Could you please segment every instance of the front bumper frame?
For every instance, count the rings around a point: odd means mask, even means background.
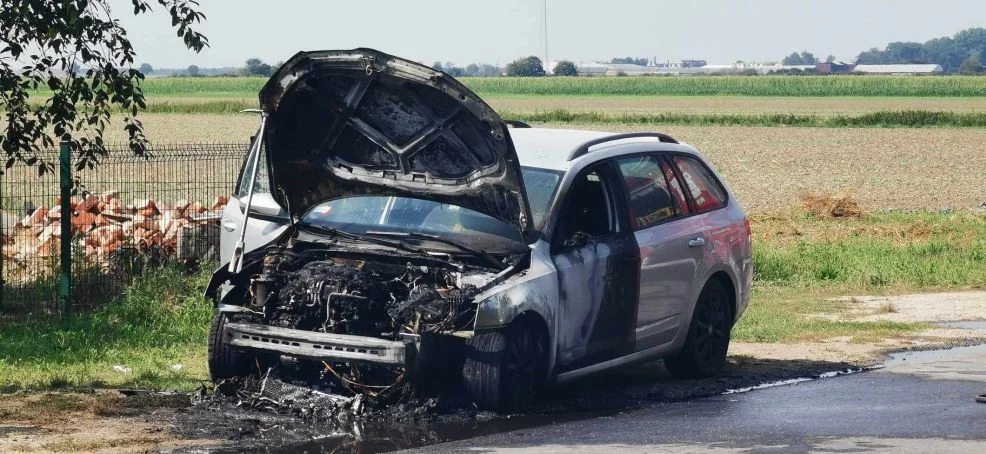
[[[222,334],[223,340],[230,346],[276,353],[304,359],[370,363],[405,367],[409,366],[416,348],[413,342],[390,341],[370,337],[314,332],[249,323],[226,323]]]

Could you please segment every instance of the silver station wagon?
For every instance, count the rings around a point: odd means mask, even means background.
[[[491,409],[511,409],[530,401],[539,386],[660,358],[675,377],[704,377],[716,374],[724,364],[732,327],[749,302],[752,273],[750,227],[743,208],[697,150],[660,132],[616,133],[535,128],[501,119],[486,103],[456,80],[431,68],[369,49],[298,53],[276,72],[261,92],[262,120],[236,190],[223,216],[222,256],[230,261],[216,272],[207,292],[218,305],[209,341],[209,366],[214,381],[278,368],[347,392],[380,394],[409,383],[421,386],[455,380],[475,403]]]

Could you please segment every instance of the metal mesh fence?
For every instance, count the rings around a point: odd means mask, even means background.
[[[60,169],[39,177],[37,169],[21,166],[6,170],[0,177],[0,205],[2,218],[2,279],[0,291],[0,318],[35,318],[61,314],[64,310],[59,300],[61,216],[71,216],[71,311],[84,310],[104,302],[120,293],[130,281],[148,269],[166,263],[178,263],[193,266],[217,260],[220,216],[234,185],[248,147],[245,143],[177,144],[153,145],[146,156],[137,157],[125,146],[111,146],[97,168],[72,172],[81,184],[70,201],[71,213],[63,213],[59,203]],[[58,150],[45,151],[42,158],[58,163]]]

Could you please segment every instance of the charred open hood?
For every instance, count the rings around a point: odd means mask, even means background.
[[[266,141],[276,198],[296,217],[324,200],[364,194],[404,196],[432,200],[471,209],[509,223],[529,240],[533,227],[517,155],[503,121],[485,102],[452,77],[425,66],[370,49],[300,52],[281,66],[260,92],[260,103],[268,118]]]

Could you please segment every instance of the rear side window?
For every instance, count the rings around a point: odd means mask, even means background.
[[[617,160],[621,172],[628,199],[629,217],[633,229],[642,229],[656,224],[680,214],[678,207],[671,195],[660,159],[654,156],[636,157]]]
[[[670,190],[677,203],[683,215],[687,215],[691,214],[691,209],[685,196],[679,180],[675,173],[666,160],[662,159],[661,162],[661,167],[666,179],[669,183]]]
[[[726,195],[725,191],[713,174],[706,166],[694,158],[682,156],[674,156],[672,159],[680,172],[688,191],[694,203],[696,211],[700,213],[714,210],[726,205]]]

